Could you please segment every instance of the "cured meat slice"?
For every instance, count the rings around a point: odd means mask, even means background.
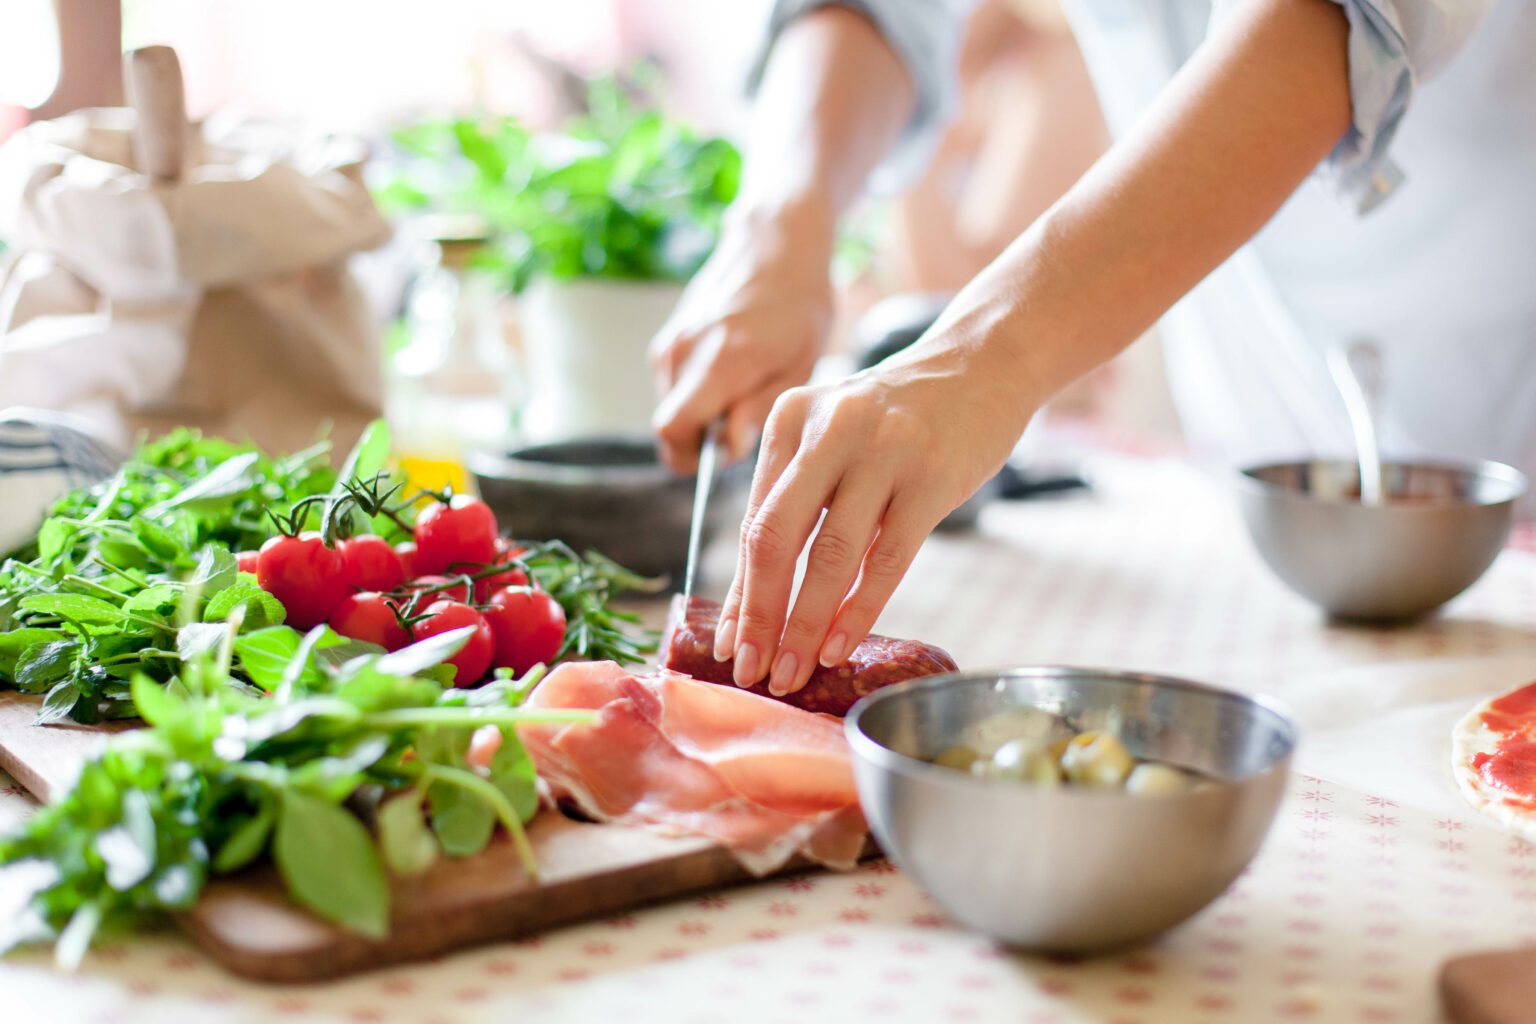
[[[858,645],[844,664],[829,669],[818,665],[803,689],[783,697],[771,697],[765,680],[751,687],[750,691],[806,710],[841,716],[864,696],[884,686],[914,678],[957,671],[956,663],[945,650],[922,642],[871,635]],[[716,661],[713,654],[715,634],[721,608],[719,603],[695,597],[686,603],[680,594],[673,601],[663,642],[666,668],[703,681],[733,686],[734,661]]]
[[[709,685],[671,672],[634,676],[613,663],[573,663],[559,666],[529,696],[529,708],[589,708],[599,713],[592,724],[520,726],[519,734],[553,795],[572,803],[593,820],[640,824],[678,834],[703,835],[727,845],[748,869],[760,874],[776,870],[797,853],[833,868],[851,868],[864,848],[866,830],[854,784],[850,754],[839,722],[740,690]]]

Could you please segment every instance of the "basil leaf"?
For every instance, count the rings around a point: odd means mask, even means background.
[[[256,859],[266,848],[276,817],[275,809],[271,799],[263,799],[255,815],[248,819],[232,832],[220,847],[212,862],[213,869],[220,873],[228,873],[240,869]]]
[[[186,710],[185,691],[179,681],[173,679],[170,683],[162,684],[139,672],[133,677],[130,687],[133,704],[139,716],[151,725],[162,726],[184,717]]]
[[[489,766],[491,782],[506,796],[518,815],[519,820],[526,823],[534,816],[539,807],[536,767],[513,729],[501,728],[501,744],[493,756]]]
[[[412,791],[384,802],[378,810],[376,818],[380,846],[386,863],[393,872],[405,875],[417,874],[427,869],[436,860],[440,850],[438,842],[424,820],[419,795]]]
[[[40,692],[49,684],[67,675],[72,669],[79,644],[72,640],[33,643],[26,649],[16,664],[15,681],[18,688],[28,692]]]
[[[457,786],[438,784],[432,787],[429,794],[433,828],[445,852],[454,857],[470,856],[482,850],[490,840],[496,823],[495,812],[486,802],[470,792]]]
[[[204,611],[202,619],[206,622],[224,622],[237,607],[245,607],[245,613],[242,625],[243,630],[252,631],[284,623],[286,610],[279,600],[261,588],[250,574],[240,574],[234,583],[213,596]]]
[[[147,587],[131,597],[122,608],[125,613],[143,616],[152,616],[164,618],[174,612],[180,603],[182,588],[171,584],[155,584]]]
[[[377,940],[384,938],[389,932],[389,891],[382,864],[367,830],[356,817],[338,806],[291,790],[282,793],[272,850],[278,868],[296,901],[337,924]]]
[[[35,725],[47,725],[68,719],[80,700],[80,688],[74,680],[66,680],[55,685],[48,693],[35,719]]]
[[[10,675],[14,673],[18,660],[26,649],[35,644],[41,644],[65,638],[65,634],[58,630],[36,627],[27,627],[0,634],[0,675]]]
[[[122,622],[124,618],[122,609],[100,598],[68,593],[32,595],[22,599],[20,606],[23,610],[68,619],[87,624],[114,625]]]
[[[259,687],[270,692],[277,689],[295,663],[306,637],[290,626],[273,626],[242,635],[235,640],[235,650],[243,670]],[[327,627],[318,627],[319,635],[311,650],[324,650],[346,644],[347,640]],[[300,665],[299,683],[305,685],[318,681],[322,677],[308,657]]]

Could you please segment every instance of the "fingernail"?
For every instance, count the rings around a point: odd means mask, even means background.
[[[837,632],[828,637],[821,649],[819,656],[819,661],[822,666],[829,668],[835,667],[843,660],[847,639],[845,633]]]
[[[784,651],[777,658],[772,670],[769,688],[769,692],[776,696],[782,696],[788,693],[791,686],[795,681],[798,664],[797,656],[793,652]]]
[[[759,656],[756,646],[750,642],[745,642],[736,651],[733,679],[739,687],[745,688],[750,687],[756,683],[760,677],[758,662]]]
[[[735,619],[727,619],[719,624],[715,638],[713,656],[717,662],[724,662],[730,660],[735,641],[737,624]]]

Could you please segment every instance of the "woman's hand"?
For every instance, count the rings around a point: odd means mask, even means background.
[[[737,572],[722,612],[715,656],[735,658],[735,682],[748,687],[769,673],[770,691],[780,695],[801,689],[818,662],[828,667],[841,663],[869,631],[931,529],[998,471],[1034,412],[998,347],[954,343],[960,325],[934,332],[911,351],[832,386],[793,389],[782,396],[769,417],[743,529]],[[798,556],[813,533],[805,575],[792,611],[788,609]]]
[[[732,212],[715,252],[689,285],[675,313],[651,345],[651,359],[663,396],[653,421],[664,461],[677,472],[693,472],[706,426],[723,416],[728,458],[740,458],[750,450],[778,396],[808,380],[825,343],[832,315],[832,292],[829,268],[833,235],[831,213],[804,207],[767,212]]]

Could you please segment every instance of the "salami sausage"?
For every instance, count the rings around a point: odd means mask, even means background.
[[[818,665],[802,690],[777,699],[805,710],[842,716],[862,697],[884,686],[914,678],[957,671],[957,666],[949,654],[941,649],[921,642],[870,635],[857,646],[845,663],[830,669]],[[713,653],[715,634],[721,607],[719,603],[695,597],[685,605],[682,595],[674,598],[663,643],[666,668],[706,682],[733,686],[733,661],[716,661]],[[756,694],[770,696],[766,679],[749,689]]]

